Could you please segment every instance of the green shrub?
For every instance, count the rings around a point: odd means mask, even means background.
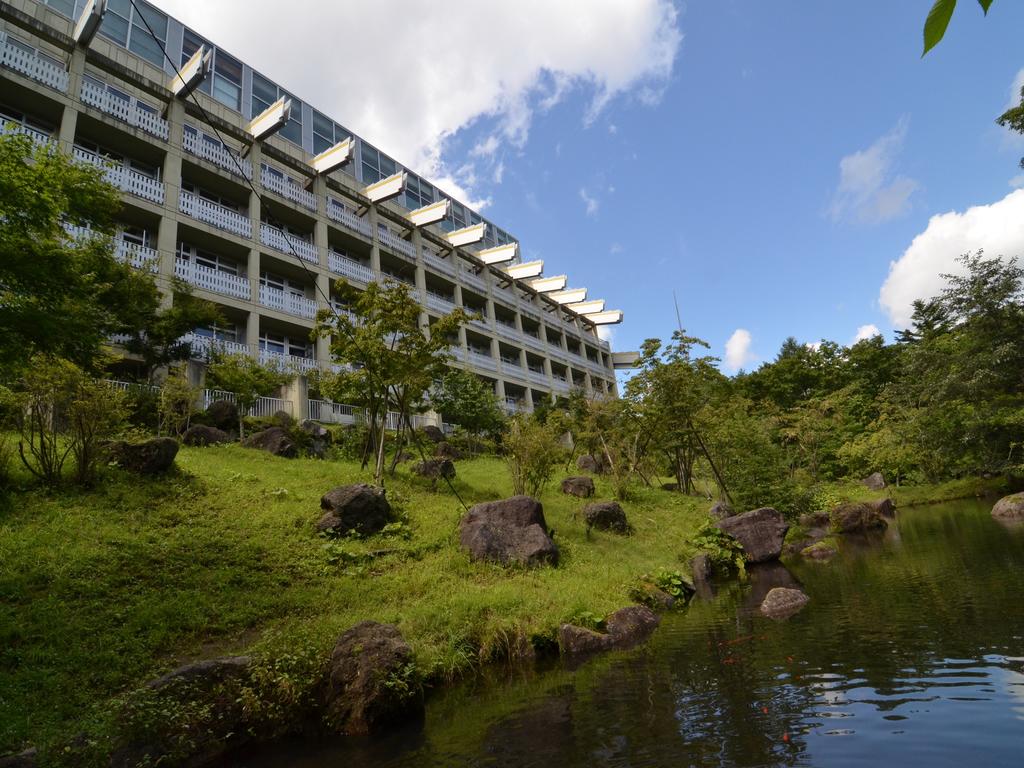
[[[699,553],[708,555],[715,576],[724,577],[736,573],[743,573],[745,569],[745,557],[741,545],[731,536],[709,521],[702,525],[691,540],[690,544],[695,554]]]
[[[511,473],[513,493],[517,495],[525,494],[536,498],[540,495],[551,479],[557,467],[561,464],[565,451],[559,443],[559,436],[554,425],[541,423],[533,419],[521,416],[511,420],[503,441],[506,462]]]

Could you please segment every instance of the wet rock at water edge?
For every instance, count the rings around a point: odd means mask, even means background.
[[[600,474],[603,470],[601,462],[592,455],[586,454],[580,456],[577,460],[577,468],[583,471],[595,474]]]
[[[144,476],[151,476],[164,473],[172,467],[179,448],[178,442],[171,437],[158,437],[139,443],[131,443],[124,441],[117,441],[107,445],[110,458],[123,469]]]
[[[353,736],[374,733],[391,724],[423,716],[423,696],[415,671],[412,650],[394,625],[365,621],[343,633],[333,649],[324,685],[323,698],[326,725],[335,733]]]
[[[318,531],[339,535],[354,531],[364,536],[377,533],[393,520],[393,512],[383,489],[367,484],[355,484],[337,487],[322,496],[320,508],[326,511],[315,526]]]
[[[583,517],[588,529],[592,528],[624,535],[630,533],[631,529],[621,505],[614,501],[596,502],[586,505],[583,510]]]
[[[257,432],[241,441],[243,446],[263,450],[279,457],[288,458],[295,458],[298,454],[298,448],[289,435],[286,429],[276,426]]]
[[[760,563],[778,559],[781,553],[785,536],[789,527],[781,513],[771,507],[765,507],[721,520],[717,523],[717,527],[737,540],[743,548],[746,561],[750,563]]]
[[[208,406],[205,412],[206,420],[213,426],[225,432],[229,432],[238,428],[239,422],[239,415],[237,407],[234,403],[228,400],[220,400],[212,403]]]
[[[420,462],[414,465],[411,470],[413,473],[426,478],[435,480],[440,479],[453,479],[456,475],[456,470],[453,462],[449,459],[430,459]]]
[[[713,520],[722,520],[734,516],[735,512],[733,508],[728,502],[722,501],[717,501],[710,507],[709,514]]]
[[[593,479],[587,476],[574,476],[565,478],[561,482],[561,490],[563,494],[571,495],[581,498],[588,498],[594,495],[595,489]]]
[[[231,436],[224,431],[215,427],[203,425],[194,425],[185,431],[182,435],[182,443],[187,446],[197,447],[201,447],[232,442]]]
[[[822,541],[820,541],[800,549],[800,555],[809,560],[822,561],[829,560],[839,552],[832,546]]]
[[[799,525],[807,529],[824,528],[828,528],[831,522],[829,512],[825,511],[817,511],[800,515],[798,519]]]
[[[830,519],[833,530],[839,533],[857,533],[886,528],[888,524],[876,507],[871,504],[863,502],[846,502],[835,507],[830,514]]]
[[[606,632],[600,633],[590,629],[570,624],[563,624],[559,630],[559,645],[562,653],[566,655],[585,655],[609,650],[630,648],[646,639],[659,625],[660,619],[651,609],[644,606],[630,606],[618,610],[609,616],[605,622]]]
[[[875,490],[876,491],[885,489],[888,486],[881,472],[875,472],[865,478],[862,482],[863,485],[871,490]]]
[[[761,605],[761,613],[769,618],[778,619],[787,619],[799,612],[809,601],[809,597],[801,590],[782,587],[777,587],[770,590]]]
[[[557,565],[559,554],[558,548],[548,534],[541,503],[531,497],[521,495],[506,499],[478,504],[471,508],[460,522],[460,546],[468,552],[472,560],[495,562],[505,566],[516,564],[528,566]]]
[[[1024,492],[1001,498],[993,507],[991,514],[994,518],[1008,520],[1024,520]]]
[[[896,508],[894,501],[889,497],[883,499],[869,502],[868,503],[881,517],[890,519],[895,518]]]
[[[700,553],[693,557],[690,562],[690,569],[692,578],[695,585],[705,584],[710,582],[713,578],[713,564],[709,555],[705,553]]]

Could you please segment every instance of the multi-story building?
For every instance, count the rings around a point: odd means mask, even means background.
[[[371,281],[394,280],[408,284],[429,318],[459,305],[482,316],[460,329],[455,362],[489,381],[509,410],[526,409],[578,386],[591,393],[615,393],[615,363],[626,364],[631,355],[616,356],[597,333],[598,325],[622,321],[621,311],[605,311],[603,301],[586,301],[586,290],[567,288],[566,276],[544,277],[542,262],[521,263],[515,238],[260,73],[142,0],[110,0],[95,35],[75,26],[97,4],[84,0],[0,0],[0,118],[3,130],[26,132],[38,142],[54,142],[81,162],[104,166],[107,178],[125,192],[117,252],[139,268],[152,270],[170,302],[172,277],[184,278],[201,296],[219,304],[225,325],[196,331],[192,349],[199,360],[214,347],[280,361],[300,373],[291,396],[305,415],[304,373],[330,364],[326,340],[309,340],[317,309],[329,301],[341,312],[331,288],[340,276],[359,288]],[[263,126],[287,114],[270,133]]]

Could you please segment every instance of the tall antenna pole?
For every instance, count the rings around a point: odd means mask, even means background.
[[[677,298],[675,290],[673,288],[673,299],[675,307],[675,311],[677,319],[677,325],[680,335],[682,335],[683,329],[681,322],[681,317]]]

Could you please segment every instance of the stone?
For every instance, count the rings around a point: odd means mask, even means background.
[[[691,576],[695,585],[709,582],[713,579],[714,571],[713,564],[709,555],[705,553],[700,553],[693,557],[690,562],[690,568]]]
[[[227,443],[232,441],[230,435],[224,431],[215,427],[198,424],[192,426],[183,433],[182,438],[182,443],[187,446],[198,447],[203,447],[211,445]]]
[[[559,629],[559,645],[562,653],[566,655],[584,655],[616,649],[624,649],[632,647],[649,637],[660,623],[660,618],[647,606],[629,606],[613,613],[605,620],[606,632],[601,633],[571,624],[563,624]]]
[[[827,528],[830,524],[830,514],[826,511],[817,511],[800,515],[798,521],[801,526],[808,529],[823,528]]]
[[[829,560],[838,553],[836,549],[829,544],[819,541],[800,550],[800,555],[809,560],[822,561]]]
[[[709,514],[713,520],[722,520],[734,516],[735,512],[733,508],[728,502],[722,501],[717,501],[710,507]]]
[[[394,625],[365,621],[348,630],[340,636],[332,652],[323,687],[324,720],[333,733],[353,736],[366,735],[380,731],[385,726],[423,716],[423,698],[421,689],[414,675],[412,650]]]
[[[506,499],[478,504],[472,507],[460,522],[460,546],[468,551],[472,560],[494,562],[504,565],[518,564],[533,567],[547,564],[558,565],[559,550],[548,534],[541,503],[530,497],[521,495]]]
[[[626,534],[631,531],[624,511],[618,503],[613,501],[606,502],[597,502],[586,505],[583,510],[583,517],[588,527],[620,534]]]
[[[307,434],[314,440],[319,440],[329,445],[332,441],[332,435],[330,431],[320,423],[312,420],[306,419],[299,424],[300,429]]]
[[[1018,519],[1024,519],[1024,493],[1017,493],[1012,495],[1001,498],[993,507],[991,514],[994,518],[1015,520]]]
[[[883,499],[867,502],[880,515],[884,518],[890,519],[895,518],[896,508],[894,501],[889,497]]]
[[[753,564],[777,560],[781,553],[785,536],[789,528],[781,513],[771,507],[765,507],[723,519],[717,523],[717,527],[737,540],[743,549],[746,561]]]
[[[862,484],[871,490],[879,491],[887,487],[887,484],[881,472],[874,472],[863,480]]]
[[[575,476],[566,478],[561,481],[561,490],[563,494],[571,495],[581,498],[588,498],[594,495],[595,491],[595,487],[592,478],[585,476]]]
[[[208,422],[213,426],[226,432],[230,432],[237,429],[239,424],[239,415],[237,407],[234,402],[227,400],[220,400],[212,403],[206,409],[205,414]]]
[[[645,605],[655,610],[671,610],[675,605],[676,601],[674,597],[655,585],[648,582],[641,582],[633,588],[630,593],[631,598],[640,604]]]
[[[439,459],[458,460],[463,458],[463,453],[446,441],[442,441],[436,445],[434,456]]]
[[[298,454],[298,448],[289,435],[287,430],[279,426],[273,426],[255,433],[244,439],[241,445],[266,451],[273,455],[285,458],[295,458]]]
[[[316,525],[317,531],[340,535],[353,531],[361,535],[371,535],[377,533],[393,520],[393,512],[383,489],[367,484],[354,484],[335,488],[322,496],[320,506],[325,512]]]
[[[453,462],[449,459],[428,459],[415,464],[411,469],[412,472],[423,477],[435,480],[444,478],[453,479],[456,475],[456,470]]]
[[[38,750],[35,748],[30,748],[18,753],[0,756],[0,768],[35,768],[38,763]]]
[[[232,656],[198,661],[183,665],[160,677],[147,682],[145,687],[157,691],[175,686],[197,686],[207,688],[230,679],[240,678],[248,670],[251,660],[249,656]]]
[[[669,483],[664,483],[661,485],[661,489],[666,491],[673,492],[679,492],[679,484],[674,482]]]
[[[158,437],[139,443],[131,443],[124,441],[116,441],[108,445],[109,456],[123,469],[144,476],[154,476],[165,472],[172,467],[179,448],[178,441],[169,437]]]
[[[286,429],[295,425],[295,421],[291,414],[283,410],[278,410],[272,415],[271,420],[275,425]]]
[[[428,425],[422,428],[423,434],[431,441],[438,444],[445,441],[445,436],[441,429],[433,425]]]
[[[600,474],[603,470],[601,462],[592,455],[586,454],[588,455],[581,455],[577,460],[577,466],[579,470],[596,474]]]
[[[870,504],[862,502],[847,502],[839,505],[830,512],[830,519],[833,530],[839,533],[859,533],[887,527],[887,523],[880,513]]]
[[[809,597],[802,590],[782,587],[775,587],[769,591],[760,608],[762,614],[773,619],[787,619],[799,612],[809,601]]]

